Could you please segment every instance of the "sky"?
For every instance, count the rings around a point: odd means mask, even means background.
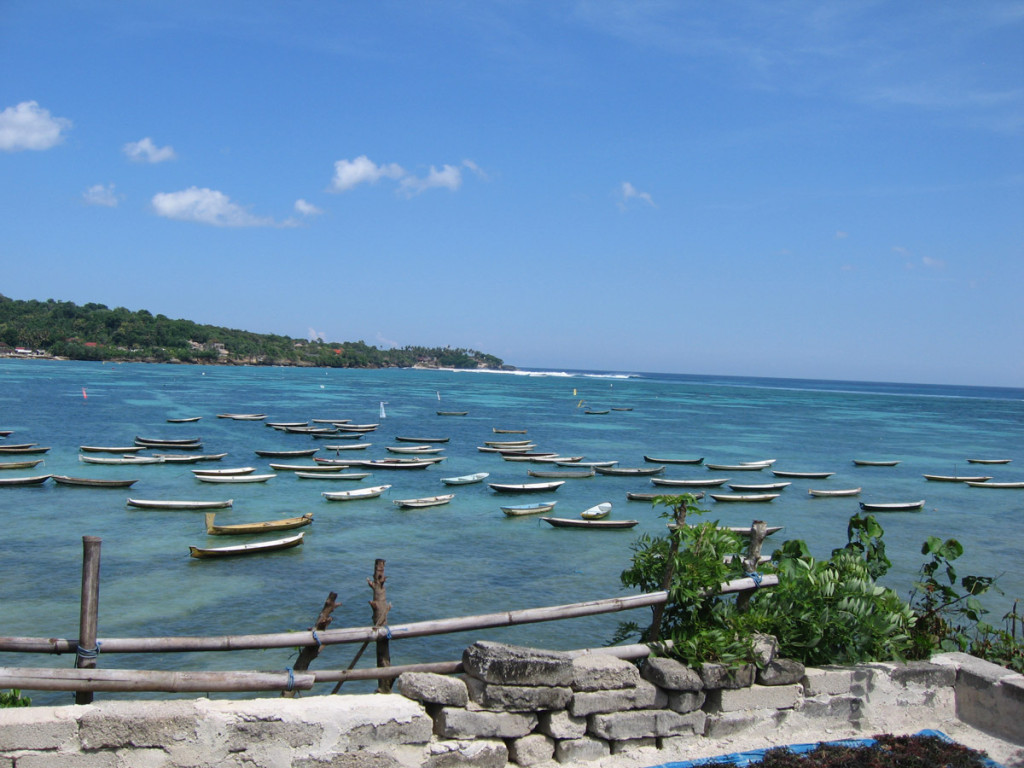
[[[380,346],[450,346],[486,351],[517,367],[1024,386],[1024,1],[726,0],[711,3],[662,0],[437,0],[430,2],[316,2],[0,0],[0,292],[9,298],[93,302],[252,331]]]

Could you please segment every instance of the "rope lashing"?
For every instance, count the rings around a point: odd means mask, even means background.
[[[745,573],[745,576],[752,579],[756,587],[760,587],[763,577],[760,573],[756,572]]]

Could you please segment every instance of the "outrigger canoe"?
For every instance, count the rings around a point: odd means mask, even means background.
[[[344,501],[376,498],[380,496],[392,486],[389,485],[377,486],[357,489],[350,491],[328,492],[327,491],[320,493],[324,498],[330,501]]]
[[[809,495],[816,497],[846,497],[858,495],[862,489],[858,486],[857,488],[828,490],[820,489],[808,489]]]
[[[447,504],[454,498],[454,494],[446,494],[437,496],[413,499],[393,500],[393,503],[400,508],[407,509],[432,507]]]
[[[910,511],[920,510],[925,505],[925,500],[918,500],[920,501],[889,503],[878,503],[860,502],[860,507],[862,511],[871,512],[887,512]]]
[[[650,467],[629,467],[607,466],[593,466],[597,473],[612,476],[649,476],[659,474],[664,471],[665,467],[661,465]]]
[[[0,462],[0,470],[12,470],[32,468],[43,462],[43,459],[32,459],[32,460],[9,462]]]
[[[526,493],[552,491],[556,490],[566,481],[551,481],[553,482],[539,483],[513,484],[489,483],[490,488],[495,491],[501,493]]]
[[[263,483],[277,476],[273,473],[265,474],[223,475],[196,474],[194,479],[207,483]]]
[[[557,518],[551,517],[542,517],[541,519],[546,522],[555,527],[576,528],[582,528],[600,530],[619,530],[632,528],[638,524],[639,520],[618,520]]]
[[[313,513],[307,513],[301,516],[260,522],[222,525],[215,525],[215,511],[205,513],[206,531],[208,535],[233,535],[250,534],[281,530],[288,530],[310,525],[313,521]]]
[[[127,506],[144,509],[185,510],[197,510],[230,508],[233,504],[233,499],[223,500],[155,500],[127,498]]]
[[[108,488],[120,488],[129,487],[138,481],[135,479],[126,480],[116,479],[86,478],[60,475],[52,475],[53,480],[60,485],[72,486]]]
[[[728,482],[729,478],[703,479],[677,479],[661,478],[651,477],[651,483],[658,486],[662,486],[682,488],[705,488],[718,487]]]
[[[206,548],[190,546],[190,556],[196,558],[211,558],[250,554],[292,548],[302,544],[304,533],[300,533],[293,536],[275,540],[251,543],[242,545],[224,547]]]
[[[46,482],[52,475],[46,474],[46,475],[27,477],[6,477],[0,478],[0,486],[17,486],[40,485]]]

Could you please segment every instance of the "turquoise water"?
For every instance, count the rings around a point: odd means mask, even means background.
[[[37,470],[3,472],[3,476],[46,473],[139,479],[129,491],[55,486],[0,488],[0,513],[5,524],[0,563],[0,635],[76,637],[83,535],[102,537],[99,637],[262,633],[309,628],[330,590],[340,594],[333,627],[369,625],[368,585],[375,558],[386,559],[391,624],[588,600],[624,594],[618,581],[638,532],[661,533],[665,523],[648,503],[626,501],[626,491],[655,491],[645,478],[605,477],[569,480],[554,494],[557,515],[569,517],[600,501],[613,501],[612,517],[641,520],[632,531],[606,532],[554,529],[535,517],[507,518],[498,505],[537,500],[495,494],[484,484],[447,489],[439,478],[487,470],[491,482],[528,483],[527,465],[476,450],[485,440],[521,438],[494,434],[491,428],[526,429],[539,448],[642,467],[643,456],[698,457],[725,464],[776,458],[776,469],[836,472],[829,480],[796,480],[771,504],[702,504],[725,524],[749,524],[755,516],[786,527],[772,539],[804,538],[819,557],[845,542],[847,520],[863,501],[927,500],[924,512],[880,515],[894,567],[886,581],[905,595],[921,562],[920,545],[926,536],[956,537],[966,545],[959,572],[998,575],[1005,594],[988,600],[997,619],[1024,590],[1024,578],[1015,564],[1024,532],[1024,491],[975,489],[962,484],[927,482],[921,474],[989,474],[999,481],[1024,480],[1024,390],[690,376],[557,373],[514,375],[446,371],[243,368],[1,360],[0,365],[0,428],[15,430],[6,442],[35,442],[52,447]],[[359,457],[383,458],[396,436],[447,437],[443,463],[423,471],[378,472],[360,483],[301,480],[283,471],[267,484],[220,486],[196,482],[188,465],[102,466],[79,463],[79,445],[130,445],[136,435],[167,438],[202,437],[204,453],[229,452],[217,466],[268,466],[253,450],[319,447],[331,442],[269,429],[263,423],[216,419],[219,412],[266,412],[269,422],[334,418],[381,425]],[[221,524],[316,513],[302,548],[244,558],[204,561],[188,558],[188,546],[236,544],[245,537],[206,537],[202,512],[134,510],[124,506],[128,498],[234,499],[234,507],[216,515]],[[564,649],[605,644],[624,614],[392,643],[393,664],[458,658],[464,645],[479,637]],[[282,669],[291,663],[293,651],[101,657],[101,666],[201,669]],[[703,466],[668,466],[664,477],[730,476],[734,483],[774,482],[771,472],[712,473]],[[319,491],[392,484],[380,500],[326,503]],[[400,512],[390,500],[453,492],[457,495],[449,506]],[[356,647],[326,648],[316,667],[347,667]],[[860,498],[810,498],[807,488],[846,488],[863,487]],[[70,666],[70,657],[17,656],[4,664]],[[853,459],[900,459],[897,467],[854,467]],[[1014,458],[1010,465],[968,465],[966,458]],[[168,424],[166,418],[203,416],[198,423]],[[438,417],[436,410],[467,410],[467,417]],[[633,408],[586,416],[581,403],[594,409]]]

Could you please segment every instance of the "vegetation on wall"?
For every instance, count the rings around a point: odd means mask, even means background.
[[[0,347],[21,348],[76,360],[108,360],[164,362],[318,366],[367,368],[427,366],[457,368],[502,368],[502,360],[492,355],[468,349],[409,346],[397,349],[380,349],[362,341],[340,342],[311,341],[272,334],[261,334],[175,319],[143,310],[131,311],[122,307],[111,309],[102,304],[90,303],[81,306],[63,301],[14,300],[0,295]]]

